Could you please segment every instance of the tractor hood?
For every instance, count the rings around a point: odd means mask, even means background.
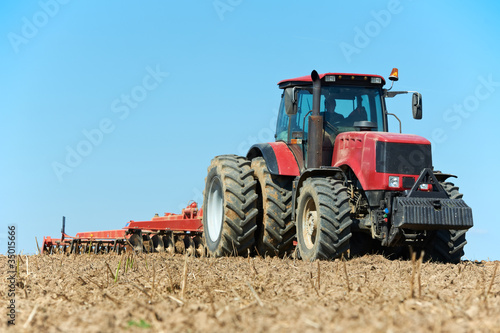
[[[416,135],[379,132],[346,132],[340,134],[336,137],[332,161],[334,161],[333,166],[352,169],[362,186],[364,190],[402,190],[409,189],[424,168],[432,168],[431,143],[426,139]],[[405,180],[400,182],[397,188],[388,188],[388,176],[397,176]]]

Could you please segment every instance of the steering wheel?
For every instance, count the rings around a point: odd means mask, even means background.
[[[338,129],[338,128],[333,125],[328,121],[325,119],[324,118],[324,123],[326,127],[332,131],[335,136],[339,134],[340,133]]]

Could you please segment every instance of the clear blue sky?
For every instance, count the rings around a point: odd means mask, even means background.
[[[0,116],[0,252],[5,253],[7,225],[14,223],[18,229],[18,251],[35,253],[35,236],[41,244],[43,235],[60,236],[61,216],[67,216],[67,233],[120,228],[129,220],[148,220],[156,213],[177,212],[191,200],[201,201],[207,166],[215,155],[228,153],[245,154],[252,143],[271,141],[281,92],[276,85],[279,80],[309,74],[312,70],[379,74],[387,78],[393,66],[399,68],[400,78],[395,90],[418,90],[423,96],[424,120],[416,121],[411,118],[410,96],[399,96],[387,104],[403,121],[403,132],[421,135],[433,141],[433,161],[436,168],[459,176],[456,182],[473,211],[476,226],[467,233],[466,257],[470,259],[500,259],[499,179],[496,175],[499,162],[500,49],[499,3],[495,1],[314,1],[250,1],[242,0],[170,1],[96,1],[42,0],[38,1],[3,1],[0,7]],[[391,131],[398,131],[396,123],[391,120]]]

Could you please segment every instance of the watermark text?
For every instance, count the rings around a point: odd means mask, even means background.
[[[113,132],[116,128],[116,122],[110,117],[103,117],[94,128],[88,129],[83,129],[81,133],[84,138],[79,141],[75,146],[66,146],[66,154],[63,161],[52,161],[52,168],[54,173],[61,183],[65,174],[70,173],[82,163],[94,150],[94,149],[102,144],[106,136]],[[125,93],[111,102],[111,112],[117,115],[118,119],[123,121],[129,117],[132,110],[137,109],[141,103],[146,99],[149,93],[159,87],[159,86],[169,74],[162,71],[158,65],[154,69],[147,65],[146,72],[140,84],[133,87],[129,93]]]
[[[214,0],[212,4],[220,20],[223,21],[227,12],[233,12],[236,7],[240,5],[244,1],[242,0]]]
[[[15,300],[16,292],[16,234],[17,230],[15,225],[9,225],[7,235],[8,233],[7,239],[8,239],[7,243],[8,247],[7,254],[7,280],[6,278],[7,286],[7,295],[8,299],[7,312],[7,321],[8,325],[15,325],[16,317],[16,298]]]
[[[21,47],[29,43],[29,41],[37,36],[42,28],[46,26],[50,21],[53,18],[59,13],[61,6],[68,4],[71,0],[43,0],[38,2],[40,9],[30,17],[23,16],[21,20],[22,22],[20,30],[18,33],[10,31],[7,35],[7,37],[14,52],[19,53]]]

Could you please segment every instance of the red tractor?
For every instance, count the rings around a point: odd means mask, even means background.
[[[343,255],[376,251],[400,254],[411,246],[415,250],[425,250],[426,258],[438,261],[458,263],[464,252],[465,233],[473,224],[472,211],[462,199],[457,187],[445,180],[455,176],[437,171],[433,168],[430,142],[421,136],[388,132],[388,114],[384,100],[409,91],[384,90],[385,80],[382,76],[334,73],[319,74],[314,70],[311,75],[281,81],[277,84],[283,91],[276,132],[276,142],[256,144],[251,147],[246,157],[227,155],[214,157],[208,169],[204,194],[203,234],[206,246],[210,255],[247,255],[255,251],[261,255],[287,255],[297,246],[300,257],[307,260],[339,258]],[[413,118],[422,118],[422,99],[420,93],[413,93],[412,102]],[[389,78],[393,83],[399,79],[395,68]]]

